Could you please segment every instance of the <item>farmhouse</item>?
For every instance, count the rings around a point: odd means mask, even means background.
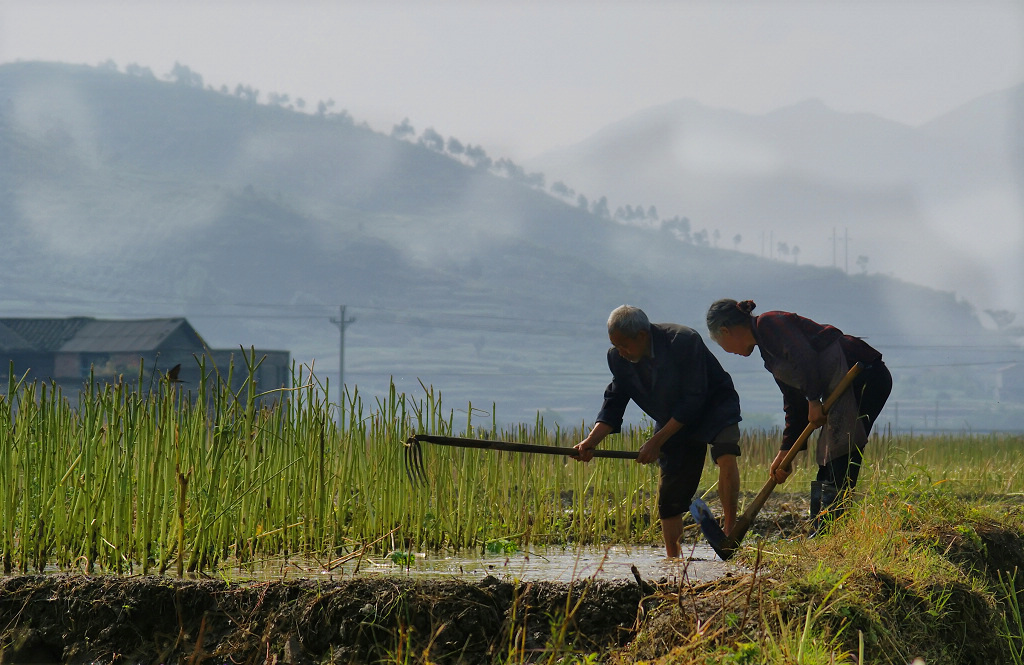
[[[81,389],[90,378],[100,383],[123,380],[129,382],[152,382],[180,364],[177,376],[185,388],[199,386],[202,360],[208,375],[218,373],[226,379],[233,363],[232,387],[237,390],[248,376],[244,355],[261,362],[253,377],[260,391],[289,386],[291,379],[290,355],[288,351],[243,350],[211,349],[185,318],[170,318],[134,320],[104,320],[87,317],[65,318],[0,318],[0,391],[6,391],[12,368],[16,380],[25,375],[28,381],[37,380],[56,383],[68,397]]]

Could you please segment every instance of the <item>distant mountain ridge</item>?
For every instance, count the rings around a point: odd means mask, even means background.
[[[528,162],[529,167],[564,180],[581,191],[607,194],[613,208],[625,204],[655,205],[662,215],[685,214],[694,229],[718,230],[724,239],[742,235],[741,250],[772,255],[770,239],[801,247],[804,261],[829,266],[835,247],[833,232],[851,241],[848,249],[839,241],[839,266],[863,256],[869,269],[936,286],[976,300],[979,306],[1017,309],[1024,300],[1024,211],[1024,89],[1024,85],[987,95],[917,128],[862,113],[838,113],[814,99],[758,116],[708,107],[686,99],[645,110],[611,125],[578,144],[552,151]],[[1010,235],[978,232],[979,219],[987,229],[1010,229]],[[947,269],[960,264],[966,268],[959,273]]]
[[[939,329],[969,344],[990,342],[968,304],[950,294],[874,274],[852,275],[683,241],[669,226],[620,224],[562,196],[553,196],[521,179],[494,175],[498,165],[474,166],[423,144],[373,132],[342,113],[307,114],[204,88],[187,76],[175,83],[106,69],[46,63],[0,65],[0,277],[5,287],[0,306],[7,316],[185,317],[213,345],[288,349],[299,362],[315,362],[318,375],[337,377],[338,329],[330,320],[343,304],[356,319],[346,334],[346,381],[369,395],[385,394],[390,380],[411,393],[421,392],[420,381],[440,389],[453,409],[468,403],[512,420],[530,420],[539,409],[572,421],[594,417],[606,379],[604,318],[622,302],[643,306],[655,320],[674,320],[701,329],[705,309],[718,296],[753,297],[766,309],[792,309],[870,337],[888,356],[921,359],[920,349],[900,350],[907,339]],[[751,411],[777,411],[777,395],[769,377],[752,362],[725,357]]]
[[[1024,159],[1024,129],[1019,121],[1024,110],[1024,83],[1011,88],[987,94],[922,125],[920,130],[940,140],[957,142],[963,147],[972,147],[983,154],[1008,155],[1019,162]]]

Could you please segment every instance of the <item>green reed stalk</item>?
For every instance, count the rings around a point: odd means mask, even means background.
[[[198,386],[147,380],[142,366],[135,380],[103,385],[90,381],[72,405],[55,386],[9,379],[6,395],[0,397],[0,554],[6,572],[49,566],[128,572],[205,571],[273,556],[322,556],[330,560],[390,534],[375,549],[479,548],[489,541],[507,538],[525,545],[661,541],[656,514],[657,468],[622,460],[597,460],[586,465],[566,458],[423,445],[427,486],[411,487],[404,468],[402,444],[411,432],[469,436],[570,447],[586,436],[586,423],[573,427],[551,426],[538,416],[534,423],[500,427],[496,415],[468,405],[464,420],[445,407],[432,385],[416,398],[391,389],[369,407],[356,390],[346,391],[337,405],[327,401],[328,391],[305,366],[295,368],[292,389],[263,389],[255,380],[262,360],[247,350],[238,369],[229,366],[224,374],[201,361]],[[862,478],[867,483],[910,475],[965,491],[1017,492],[1024,490],[1024,461],[1017,459],[1022,437],[1005,435],[894,436],[883,431],[870,442]],[[778,447],[780,431],[744,432],[740,462],[744,490],[759,488]],[[609,438],[602,446],[636,451],[652,433],[647,421]],[[776,491],[803,491],[814,468],[812,455],[804,454],[791,481]],[[718,480],[709,456],[701,491]]]

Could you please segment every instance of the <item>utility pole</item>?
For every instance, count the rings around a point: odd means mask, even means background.
[[[848,275],[848,246],[849,240],[848,227],[844,227],[844,270]]]
[[[355,317],[346,317],[346,305],[339,305],[339,317],[330,319],[339,329],[339,397],[338,402],[340,404],[344,396],[344,368],[345,346],[345,333],[347,326],[355,322]]]
[[[837,228],[833,227],[832,232],[833,268],[837,268],[837,262],[836,239],[836,229]]]

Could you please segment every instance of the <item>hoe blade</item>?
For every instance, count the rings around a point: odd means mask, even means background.
[[[708,542],[722,560],[728,560],[735,551],[735,545],[722,530],[710,509],[702,499],[696,498],[691,502],[690,512],[694,520],[700,527]]]

